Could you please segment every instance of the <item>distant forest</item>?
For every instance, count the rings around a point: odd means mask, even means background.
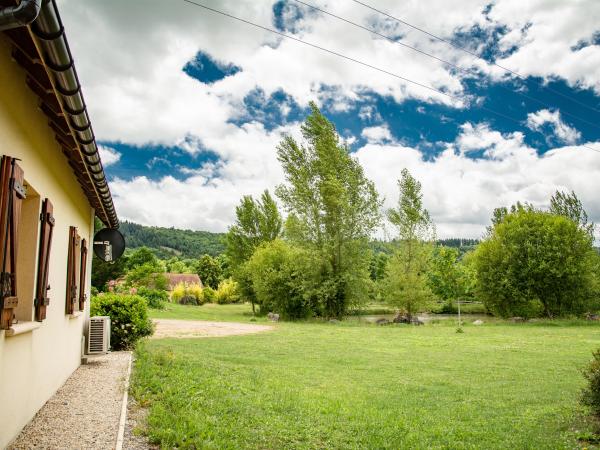
[[[449,238],[447,239],[441,239],[437,240],[437,244],[443,246],[456,248],[467,247],[474,247],[480,243],[480,239],[456,238]]]
[[[145,246],[153,250],[159,258],[168,258],[173,256],[177,256],[183,258],[199,258],[204,254],[208,254],[212,256],[216,256],[224,252],[225,247],[222,241],[224,233],[214,233],[206,231],[195,231],[161,227],[147,226],[125,221],[120,224],[119,229],[124,236],[126,241],[126,245],[129,250]]]
[[[214,233],[206,231],[197,231],[140,225],[132,222],[123,221],[119,227],[126,240],[127,248],[131,250],[144,246],[152,249],[158,257],[163,259],[175,256],[182,258],[198,258],[204,254],[208,254],[212,256],[217,256],[225,251],[225,246],[223,242],[224,233]],[[479,243],[479,239],[451,238],[438,240],[438,245],[459,248],[463,252],[472,249]],[[370,246],[375,253],[391,253],[393,245],[388,242],[373,240]]]

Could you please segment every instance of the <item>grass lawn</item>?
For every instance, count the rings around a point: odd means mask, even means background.
[[[568,324],[486,324],[480,327],[466,326],[464,334],[456,334],[454,326],[444,322],[420,327],[402,326],[380,327],[353,322],[337,324],[321,323],[279,323],[274,331],[261,334],[205,339],[169,339],[145,341],[138,349],[132,385],[133,395],[144,405],[149,406],[148,431],[150,439],[165,448],[413,448],[578,448],[577,436],[591,429],[577,398],[584,381],[579,371],[591,358],[591,351],[600,345],[600,327]],[[152,312],[155,317],[225,320],[249,320],[241,306],[199,307],[176,307],[162,312]]]
[[[224,321],[234,322],[248,322],[252,321],[252,312],[250,304],[237,304],[229,305],[207,304],[201,306],[187,305],[182,305],[174,303],[167,303],[164,310],[150,309],[150,316],[153,318],[191,320]],[[267,322],[267,317],[256,317],[255,321],[260,322]]]

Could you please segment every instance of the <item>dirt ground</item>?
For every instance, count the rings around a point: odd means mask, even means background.
[[[194,321],[170,319],[153,319],[156,325],[156,329],[153,338],[167,338],[165,337],[188,338],[221,337],[225,336],[249,334],[257,333],[272,330],[273,326],[240,323],[226,322]]]

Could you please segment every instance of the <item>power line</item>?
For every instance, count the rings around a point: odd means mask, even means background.
[[[380,14],[429,36],[454,48],[470,55],[485,62],[486,64],[490,64],[514,75],[524,81],[526,78],[517,72],[501,65],[495,62],[488,62],[478,54],[468,49],[463,47],[414,25],[402,19],[395,17],[390,14],[376,8],[359,0],[352,0],[352,1]],[[586,104],[572,97],[554,89],[549,86],[545,86],[545,88],[557,95],[569,100],[593,111],[600,113],[600,110]]]
[[[390,36],[383,34],[372,28],[366,27],[350,20],[318,7],[300,0],[292,0],[297,3],[335,18],[343,22],[361,29],[399,45],[414,51],[448,65],[457,70],[470,75],[478,75],[477,72],[471,69],[466,69],[430,53],[395,39]],[[548,108],[554,108],[550,104],[521,92],[499,85],[500,88],[535,102]],[[567,111],[562,110],[562,114],[569,116],[581,122],[594,127],[600,129],[600,125],[589,121]]]
[[[253,22],[234,15],[208,6],[191,0],[183,0],[184,2],[249,25],[281,36],[333,55],[341,58],[361,65],[426,89],[444,96],[453,100],[463,101],[463,98],[447,93],[428,85],[410,79],[381,68],[365,62],[312,43],[308,42],[296,37],[262,25]],[[507,115],[481,105],[479,105],[479,108],[506,119],[515,122],[521,126],[521,122]],[[584,145],[580,145],[589,149],[600,153],[600,150]]]

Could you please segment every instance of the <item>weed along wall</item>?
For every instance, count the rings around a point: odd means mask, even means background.
[[[38,98],[26,87],[24,70],[11,60],[10,48],[4,37],[0,37],[0,154],[20,159],[18,163],[23,170],[27,197],[24,201],[19,229],[19,252],[17,265],[19,304],[15,311],[16,321],[9,330],[0,330],[0,396],[2,403],[0,410],[0,448],[4,448],[19,432],[80,364],[83,330],[90,303],[85,301],[84,310],[66,315],[66,289],[69,228],[74,226],[82,239],[91,242],[93,222],[93,212],[56,140],[46,118],[38,108]],[[50,252],[48,277],[50,288],[45,320],[37,323],[34,319],[34,302],[39,244],[41,202],[46,198],[53,202],[55,223]],[[90,269],[82,286],[89,299]],[[92,252],[88,252],[88,269]]]

